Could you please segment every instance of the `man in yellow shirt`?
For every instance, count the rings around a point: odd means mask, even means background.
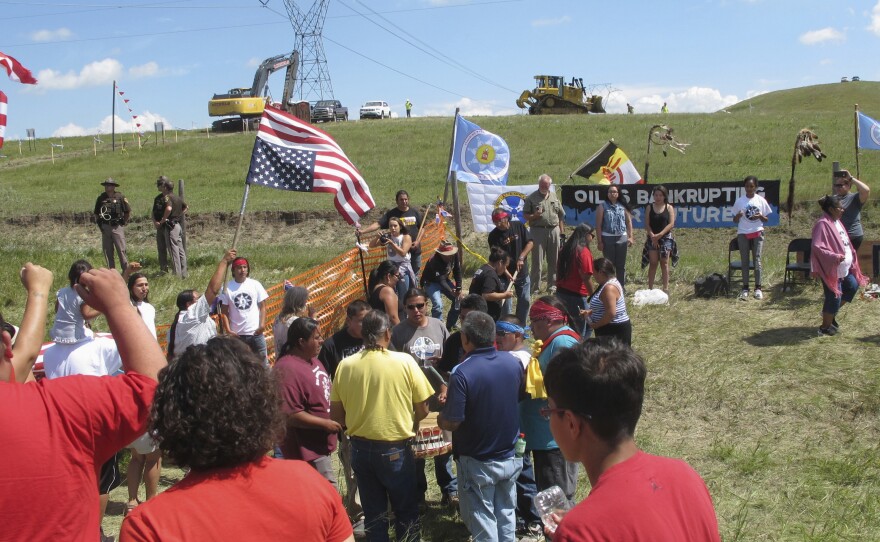
[[[420,534],[415,461],[410,445],[418,422],[428,414],[428,400],[435,392],[410,354],[388,351],[391,338],[391,325],[387,315],[380,311],[369,311],[363,320],[362,329],[365,350],[342,360],[337,368],[331,392],[331,418],[344,426],[351,442],[351,461],[358,483],[365,519],[367,538],[370,542],[388,540],[388,526],[387,501],[391,503],[397,540],[419,539]]]

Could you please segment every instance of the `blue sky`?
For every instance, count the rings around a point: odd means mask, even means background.
[[[540,73],[580,78],[607,98],[609,113],[623,113],[629,101],[638,113],[655,112],[667,101],[672,112],[712,112],[762,92],[839,81],[841,76],[880,80],[876,52],[880,46],[880,0],[695,0],[686,2],[561,0],[330,0],[324,27],[324,47],[335,96],[354,112],[366,100],[387,100],[398,115],[408,97],[414,104],[413,115],[451,116],[458,106],[464,115],[522,115],[514,102],[522,90],[534,87],[533,76]],[[159,119],[168,126],[188,129],[208,126],[207,103],[213,93],[251,84],[256,66],[262,59],[293,50],[294,34],[283,0],[0,0],[0,51],[17,58],[40,80],[34,88],[0,77],[0,88],[9,96],[7,142],[24,136],[26,128],[35,128],[38,138],[110,132],[112,80],[116,79],[147,130]],[[131,130],[131,119],[126,105],[117,101],[117,131]],[[280,100],[283,71],[270,78],[271,94]],[[296,1],[306,11],[312,1]]]

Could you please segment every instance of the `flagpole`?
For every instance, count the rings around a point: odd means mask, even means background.
[[[860,129],[858,119],[859,108],[858,104],[854,104],[854,134],[855,138],[854,145],[855,154],[856,172],[856,178],[860,179],[859,147]]]
[[[234,250],[236,247],[243,221],[243,218],[249,194],[249,190],[250,184],[246,183],[242,203],[240,210],[238,222],[234,235],[231,247],[230,248]],[[223,280],[224,288],[228,293],[227,278],[229,270],[229,266],[228,265]]]
[[[116,152],[115,151],[115,107],[116,85],[115,79],[113,82],[112,103],[111,125],[112,141],[112,151]]]
[[[363,255],[363,251],[361,248],[361,233],[359,229],[355,230],[356,239],[358,247],[357,247],[362,273],[362,281],[364,288],[365,296],[365,300],[369,300],[369,295],[368,282],[366,273],[365,268],[365,263]]]
[[[649,163],[652,141],[651,137],[654,130],[661,127],[663,125],[655,125],[650,128],[648,135],[648,140],[646,158],[645,164],[644,175],[643,179],[645,184],[648,184],[649,176]]]
[[[459,262],[459,266],[462,267],[462,256],[464,249],[462,238],[461,225],[461,215],[459,201],[457,174],[453,169],[451,177],[454,212],[454,220],[457,239],[458,252],[457,257]]]
[[[249,194],[249,190],[250,184],[246,183],[245,186],[245,191],[244,191],[242,204],[240,210],[239,217],[237,225],[232,243],[231,249],[235,249],[243,221],[243,218]]]
[[[447,171],[447,175],[444,192],[443,203],[445,204],[448,198],[449,186],[449,172],[451,168],[454,153],[455,135],[456,135],[457,119],[458,118],[460,109],[456,107],[454,118],[452,136],[450,146],[448,165]]]
[[[789,229],[791,226],[791,219],[794,202],[795,178],[795,173],[797,162],[798,150],[797,139],[791,163],[791,175],[789,185],[789,192],[787,202],[787,209],[789,225]]]

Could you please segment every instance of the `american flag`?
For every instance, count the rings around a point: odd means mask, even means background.
[[[284,190],[307,192],[326,192],[335,194],[335,207],[349,224],[354,224],[358,219],[375,206],[370,190],[357,168],[352,164],[338,144],[326,133],[280,110],[267,106],[264,111],[256,139],[246,183]]]
[[[36,84],[37,80],[33,76],[30,71],[23,66],[14,58],[1,52],[0,53],[0,66],[4,67],[12,80],[25,84]]]

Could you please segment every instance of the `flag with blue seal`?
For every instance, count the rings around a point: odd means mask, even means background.
[[[455,128],[452,159],[450,164],[449,173],[456,172],[457,179],[464,182],[494,185],[503,185],[507,184],[510,156],[508,144],[500,137],[457,115]]]
[[[858,126],[859,130],[858,147],[863,149],[880,150],[880,122],[858,111]]]

